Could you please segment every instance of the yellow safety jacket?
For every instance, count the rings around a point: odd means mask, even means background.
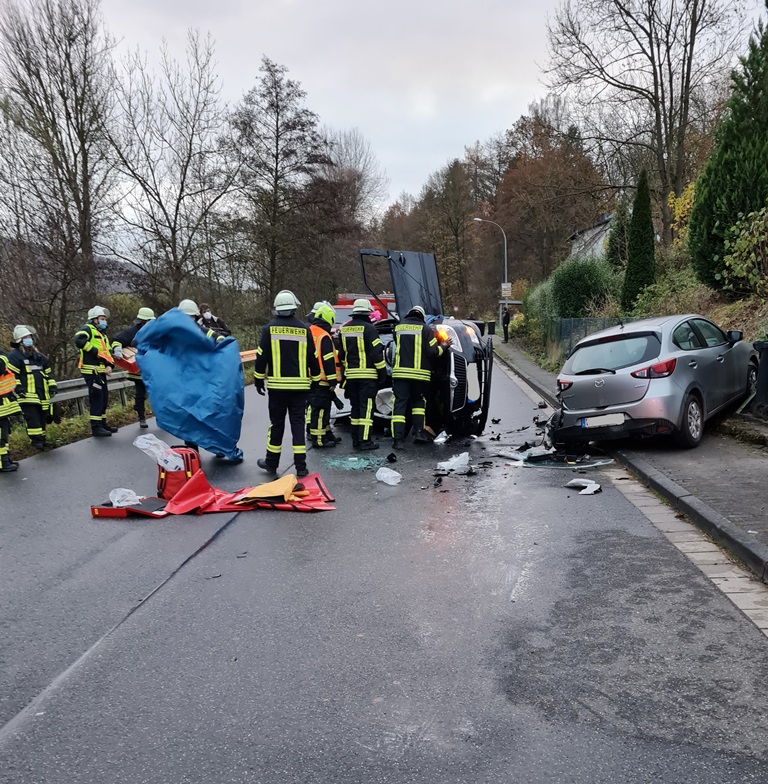
[[[21,403],[41,405],[46,411],[50,406],[50,400],[56,392],[57,386],[56,382],[51,376],[51,371],[48,358],[37,350],[27,353],[18,348],[8,355],[7,360],[8,367],[15,375],[18,384],[17,393]]]
[[[326,328],[320,324],[315,322],[310,325],[310,330],[314,341],[315,351],[320,370],[320,386],[334,386],[342,382],[342,367],[332,337]]]
[[[80,352],[78,366],[82,374],[100,374],[105,372],[106,368],[114,366],[114,360],[110,350],[108,338],[92,324],[86,323],[75,335],[75,344]]]
[[[270,390],[309,391],[312,381],[320,381],[320,371],[315,353],[313,340],[309,328],[303,323],[293,316],[278,316],[263,327],[254,367],[254,379],[267,380],[267,385]]]
[[[395,361],[392,373],[393,379],[405,379],[426,382],[430,381],[433,360],[442,355],[442,349],[439,345],[432,329],[418,318],[406,319],[395,327]]]
[[[0,354],[0,418],[7,417],[20,412],[21,410],[18,402],[13,394],[15,390],[17,382],[16,377],[8,367],[7,359],[4,354]]]

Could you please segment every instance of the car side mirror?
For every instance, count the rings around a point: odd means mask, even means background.
[[[727,332],[727,339],[730,344],[734,344],[742,340],[743,336],[743,332],[736,330],[731,330]]]

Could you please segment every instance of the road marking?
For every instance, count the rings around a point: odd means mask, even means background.
[[[768,637],[768,586],[756,578],[747,570],[736,563],[723,549],[713,542],[683,515],[674,511],[624,469],[614,468],[602,472],[625,497],[632,504],[684,555],[753,623]]]

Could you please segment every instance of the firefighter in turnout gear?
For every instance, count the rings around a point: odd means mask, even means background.
[[[395,360],[392,372],[393,386],[393,407],[392,426],[393,448],[402,448],[406,434],[405,429],[409,412],[416,442],[425,443],[432,439],[424,429],[425,421],[426,399],[434,361],[443,353],[432,328],[425,324],[425,310],[417,305],[410,310],[403,321],[395,327]]]
[[[376,329],[370,319],[372,308],[369,299],[361,298],[354,301],[351,319],[340,330],[341,343],[339,354],[343,364],[346,379],[345,389],[351,405],[351,425],[353,448],[364,451],[378,449],[379,445],[371,439],[374,402],[379,386],[385,384],[387,377],[382,343]]]
[[[112,340],[112,352],[115,359],[122,360],[124,349],[133,347],[134,341],[139,330],[150,321],[155,320],[155,315],[153,310],[147,307],[141,307],[131,325],[117,334]],[[140,428],[144,429],[148,428],[145,409],[146,397],[146,388],[139,372],[128,371],[128,378],[133,381],[135,387],[134,400],[134,409],[138,418]]]
[[[12,344],[14,349],[7,357],[8,368],[15,374],[18,385],[16,391],[19,405],[24,416],[27,433],[34,448],[39,451],[47,450],[45,435],[46,424],[51,419],[51,400],[56,393],[57,385],[51,374],[49,359],[36,348],[34,337],[36,331],[31,327],[24,325],[18,325],[14,328]]]
[[[80,355],[78,366],[88,388],[89,414],[92,436],[103,437],[111,436],[118,429],[108,426],[106,419],[106,412],[108,404],[108,390],[107,381],[114,367],[114,361],[106,334],[108,310],[100,306],[95,306],[88,311],[86,324],[74,335],[74,344],[79,349]]]
[[[17,385],[17,380],[15,375],[8,365],[8,357],[0,352],[0,472],[9,473],[17,470],[19,464],[11,460],[9,454],[9,444],[11,429],[11,416],[21,411],[15,392]]]
[[[315,309],[310,329],[320,370],[320,381],[312,386],[309,401],[309,434],[312,447],[323,448],[335,447],[340,440],[333,435],[330,426],[331,407],[335,398],[335,387],[342,382],[342,370],[339,358],[330,330],[335,321],[335,310],[328,304],[321,303]]]
[[[308,476],[305,435],[304,431],[307,400],[312,383],[320,381],[320,371],[314,348],[314,343],[309,327],[294,316],[300,302],[291,291],[283,290],[276,295],[274,306],[276,317],[263,327],[254,367],[255,386],[260,395],[265,395],[265,381],[269,391],[268,404],[270,423],[268,434],[266,458],[257,460],[257,466],[270,473],[276,473],[279,466],[286,414],[289,419],[292,436],[294,465],[297,477]]]

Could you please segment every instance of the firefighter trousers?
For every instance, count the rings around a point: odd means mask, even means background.
[[[89,411],[89,417],[92,430],[106,424],[106,412],[108,404],[108,395],[107,378],[105,374],[97,373],[99,374],[83,374],[88,389]]]
[[[27,433],[33,446],[45,443],[45,433],[47,413],[41,405],[33,403],[25,403],[21,402],[21,408],[25,422]]]
[[[141,378],[131,378],[135,386],[134,403],[134,409],[139,419],[145,419],[145,404],[147,397],[145,384]]]
[[[0,416],[0,457],[4,457],[8,455],[9,451],[9,445],[11,429],[11,422],[9,416]]]
[[[268,395],[268,408],[270,420],[270,426],[268,432],[266,462],[269,467],[276,469],[279,465],[285,426],[285,419],[287,414],[290,425],[292,438],[294,465],[297,469],[306,467],[305,419],[308,393],[302,390],[269,390]]]
[[[409,412],[413,430],[417,433],[424,429],[425,419],[426,394],[429,386],[428,382],[409,379],[395,378],[393,382],[393,395],[392,438],[403,440],[406,435],[406,423]]]
[[[347,379],[346,388],[351,407],[350,421],[353,446],[370,441],[373,427],[373,414],[375,398],[378,390],[378,383],[376,379]]]
[[[324,438],[326,439],[330,433],[330,419],[332,403],[332,399],[335,393],[330,387],[319,385],[311,391],[309,398],[309,434],[312,444],[316,446],[322,445]]]

